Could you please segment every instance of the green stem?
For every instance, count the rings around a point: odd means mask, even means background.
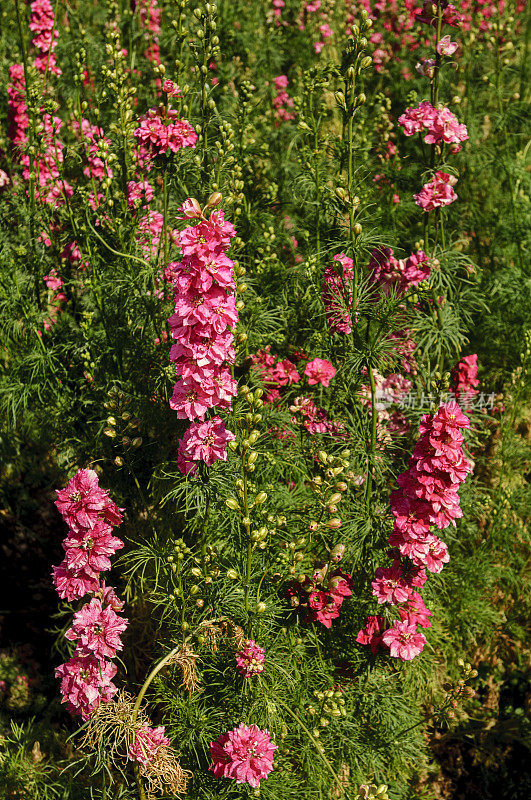
[[[348,798],[344,785],[327,758],[321,751],[318,742],[300,718],[292,709],[277,698],[276,703],[282,707],[296,722],[305,733],[314,745],[320,758],[328,769],[335,780],[338,788],[341,792],[342,796]]]

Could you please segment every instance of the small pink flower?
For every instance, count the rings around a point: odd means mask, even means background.
[[[87,594],[96,591],[99,585],[98,579],[93,574],[82,569],[78,570],[71,570],[64,561],[58,566],[53,567],[53,583],[60,598],[69,602],[79,599]]]
[[[405,661],[411,660],[421,652],[426,642],[425,636],[417,631],[416,625],[410,623],[407,621],[396,621],[382,634],[382,640],[390,649],[390,655]]]
[[[77,643],[75,655],[81,656],[92,655],[101,660],[115,657],[117,651],[123,649],[123,645],[120,636],[128,625],[128,621],[119,617],[110,606],[103,608],[100,600],[94,598],[79,611],[74,614],[72,627],[65,634],[66,638]]]
[[[330,362],[324,359],[316,358],[307,363],[304,373],[308,378],[308,385],[314,385],[321,384],[325,387],[329,386],[330,381],[336,373],[336,370]]]
[[[383,618],[380,616],[368,616],[366,627],[358,632],[356,639],[357,642],[364,645],[369,645],[373,654],[376,654],[382,645]]]
[[[450,35],[446,35],[441,38],[437,44],[436,48],[439,55],[450,56],[454,54],[457,49],[458,45],[456,42],[452,42]]]
[[[213,465],[216,460],[227,460],[227,442],[235,440],[235,435],[231,432],[226,430],[220,417],[216,416],[202,423],[193,422],[179,443],[178,464],[180,470],[185,473],[189,472],[185,465],[192,462],[202,461],[208,465]]]
[[[170,97],[176,97],[180,95],[181,91],[178,85],[171,80],[166,78],[163,83],[162,88],[165,93]]]
[[[169,747],[170,743],[169,738],[165,736],[165,727],[161,726],[154,729],[145,724],[135,732],[135,739],[128,752],[128,758],[146,766],[156,757],[158,751],[162,746]]]
[[[426,212],[430,212],[437,208],[450,205],[458,198],[453,188],[456,182],[455,177],[441,171],[437,171],[431,181],[424,185],[418,194],[414,195],[415,202],[419,206]]]
[[[118,688],[111,682],[116,673],[117,669],[113,662],[99,660],[90,655],[82,657],[75,656],[68,662],[59,666],[55,671],[56,677],[61,677],[61,693],[63,697],[62,702],[67,704],[68,710],[73,714],[80,715],[84,721],[88,720],[93,712],[101,703],[110,702]]]
[[[58,499],[54,502],[66,523],[74,530],[79,528],[92,529],[101,519],[112,525],[118,525],[122,520],[121,511],[109,497],[107,492],[99,487],[98,477],[95,471],[88,469],[82,469],[71,479],[65,489],[57,490]]]
[[[264,671],[265,654],[265,650],[253,640],[247,639],[241,650],[236,653],[237,668],[245,679],[259,674]]]
[[[247,726],[242,723],[236,728],[226,733],[220,734],[217,741],[210,744],[210,752],[213,762],[209,768],[217,778],[224,777],[236,780],[238,784],[248,783],[252,788],[258,788],[261,780],[267,778],[273,767],[274,759],[274,752],[277,746],[271,742],[269,730],[260,730],[256,725]]]

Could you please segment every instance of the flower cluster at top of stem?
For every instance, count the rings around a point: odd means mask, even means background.
[[[393,531],[389,539],[394,558],[391,568],[377,568],[371,589],[379,604],[398,606],[400,618],[386,628],[382,616],[369,617],[367,627],[358,634],[357,641],[371,646],[373,653],[382,645],[389,647],[391,656],[409,661],[421,652],[426,641],[424,635],[418,631],[417,626],[430,627],[431,612],[426,608],[420,594],[412,588],[422,586],[426,580],[426,569],[437,574],[449,560],[447,545],[430,531],[431,525],[444,529],[462,515],[459,503],[458,488],[472,469],[462,452],[463,436],[461,429],[470,427],[470,422],[456,403],[442,404],[434,415],[424,415],[419,430],[421,435],[410,458],[408,470],[398,477],[397,482],[400,488],[391,494],[391,510],[395,519]]]
[[[178,243],[181,250],[181,261],[170,263],[167,273],[171,277],[175,294],[175,312],[169,319],[172,339],[176,340],[170,351],[170,359],[175,365],[179,380],[175,385],[170,405],[180,419],[196,420],[180,443],[178,465],[183,473],[195,472],[198,460],[210,464],[219,458],[226,459],[226,444],[235,437],[226,431],[220,418],[216,416],[204,422],[206,413],[213,408],[228,409],[236,392],[236,383],[229,369],[235,358],[232,329],[238,321],[235,296],[234,264],[227,256],[231,238],[235,235],[234,227],[225,218],[222,210],[211,210],[208,218],[204,215],[221,201],[220,194],[212,196],[203,212],[195,199],[187,200],[183,206],[184,218],[197,219],[197,224],[186,228],[178,234]]]

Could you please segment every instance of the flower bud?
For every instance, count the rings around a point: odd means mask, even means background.
[[[228,569],[226,574],[229,579],[234,580],[238,579],[238,573],[233,569]]]
[[[342,526],[342,522],[341,519],[337,518],[332,518],[325,523],[325,526],[330,529],[336,529]]]
[[[230,509],[236,511],[240,509],[240,508],[239,504],[235,498],[230,497],[225,500],[225,502],[226,506]]]
[[[268,494],[262,491],[255,497],[255,502],[254,500],[255,505],[260,505],[264,503],[267,500]]]
[[[267,607],[265,602],[258,602],[256,606],[256,611],[257,613],[261,613],[265,612]]]

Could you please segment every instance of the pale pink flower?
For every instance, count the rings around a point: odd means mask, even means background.
[[[436,48],[439,55],[450,56],[454,54],[457,49],[458,45],[456,42],[452,42],[450,35],[446,35],[438,41]]]
[[[208,768],[214,772],[215,777],[224,777],[234,779],[239,784],[247,783],[254,788],[258,788],[261,780],[267,778],[273,767],[274,759],[274,752],[277,746],[271,742],[269,730],[260,730],[256,725],[248,726],[242,723],[236,728],[219,736],[217,741],[210,744],[210,752],[213,762]]]
[[[456,182],[455,177],[441,171],[437,171],[432,179],[424,185],[418,194],[414,195],[415,202],[419,206],[426,212],[430,212],[437,208],[450,205],[458,198],[453,188]]]

